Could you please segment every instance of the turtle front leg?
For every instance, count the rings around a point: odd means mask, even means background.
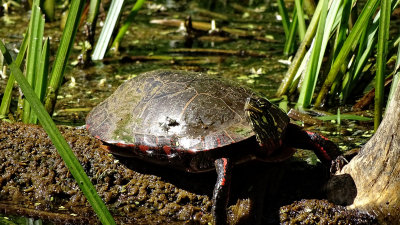
[[[322,163],[329,166],[336,158],[342,154],[336,144],[329,140],[325,137],[317,133],[307,131],[296,125],[292,124],[288,124],[285,143],[286,143],[292,147],[313,150]]]
[[[229,197],[230,188],[231,182],[231,174],[232,164],[230,159],[226,158],[221,158],[214,161],[217,174],[217,179],[213,193],[212,204],[212,212],[214,219],[215,225],[220,225],[227,224],[227,208]]]

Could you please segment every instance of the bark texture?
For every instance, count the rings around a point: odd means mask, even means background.
[[[400,156],[400,92],[398,87],[396,93],[391,101],[386,111],[385,117],[375,134],[361,150],[359,154],[337,174],[349,174],[353,179],[356,186],[357,194],[350,208],[355,208],[364,210],[377,216],[381,224],[398,224],[400,221],[400,164],[399,160]]]

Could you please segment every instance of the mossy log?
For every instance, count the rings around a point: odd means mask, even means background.
[[[211,197],[216,178],[215,172],[192,174],[131,159],[118,158],[110,154],[100,147],[101,143],[90,135],[83,129],[60,127],[61,131],[100,195],[118,224],[208,224],[211,220]],[[96,216],[46,134],[40,126],[0,122],[0,213],[8,215],[22,215],[46,220],[62,224],[99,224]],[[374,224],[374,219],[355,210],[347,210],[343,207],[333,205],[324,200],[315,200],[326,198],[323,188],[329,176],[328,171],[323,169],[321,165],[311,166],[300,160],[290,160],[282,163],[271,164],[254,162],[238,166],[233,169],[233,176],[229,207],[229,224],[267,224],[288,223],[315,224],[320,222],[326,224]]]
[[[346,200],[352,203],[348,208],[364,210],[376,216],[381,224],[400,224],[400,106],[400,89],[397,87],[397,91],[391,101],[387,109],[383,120],[373,137],[367,143],[360,151],[358,155],[353,158],[337,175],[344,177],[343,175],[350,175],[355,184],[356,190],[355,198]],[[351,182],[346,186],[351,188]]]

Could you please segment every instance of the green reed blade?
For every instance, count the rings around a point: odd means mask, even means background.
[[[282,24],[285,34],[286,39],[288,39],[289,35],[290,20],[288,15],[287,10],[285,6],[285,2],[282,0],[277,0],[279,14],[280,14],[282,20]]]
[[[307,47],[310,45],[316,31],[321,11],[322,6],[322,2],[321,0],[318,4],[314,14],[306,32],[305,38],[301,43],[293,60],[280,86],[277,91],[277,95],[278,97],[283,95],[287,93],[300,66],[307,51]]]
[[[124,1],[125,0],[112,0],[110,8],[108,13],[102,30],[92,56],[92,60],[102,60],[104,56],[111,38],[111,36],[113,32],[119,17]]]
[[[39,13],[41,16],[39,20],[38,29],[38,31],[36,43],[36,53],[34,57],[35,57],[34,74],[33,78],[34,80],[34,89],[36,94],[37,94],[41,101],[43,100],[40,97],[42,87],[43,87],[47,86],[47,79],[44,79],[42,76],[44,75],[39,72],[40,66],[40,61],[42,49],[42,44],[44,29],[45,20],[43,15],[42,15],[39,10]],[[33,124],[37,124],[37,117],[34,112],[31,111],[30,114],[29,123]],[[44,85],[42,82],[46,82]]]
[[[287,38],[286,39],[283,52],[284,52],[284,55],[289,55],[293,53],[295,44],[296,44],[296,31],[298,31],[297,26],[298,28],[298,22],[297,11],[296,8],[293,12],[293,20],[290,24],[289,29],[289,33]]]
[[[381,13],[378,34],[377,63],[376,79],[375,96],[374,119],[374,127],[375,131],[376,131],[382,119],[384,99],[384,86],[386,63],[387,53],[388,49],[389,29],[390,25],[391,5],[391,0],[381,0]]]
[[[96,213],[102,224],[115,224],[113,218],[102,200],[96,192],[96,190],[85,173],[83,168],[77,159],[67,143],[59,131],[51,118],[23,74],[18,65],[13,62],[10,54],[1,40],[0,42],[0,50],[3,54],[5,59],[23,92],[26,99],[30,102],[33,112],[35,112],[41,124],[49,136],[52,142],[55,146],[58,152],[63,159],[66,165],[75,179],[80,188]]]
[[[400,46],[398,43],[398,47],[396,61],[395,66],[392,83],[391,86],[388,98],[386,108],[387,108],[389,103],[390,103],[392,98],[394,94],[397,90],[397,89],[399,82],[400,74],[399,70],[400,68]]]
[[[50,21],[54,21],[55,17],[55,0],[44,0],[42,6],[42,7],[47,19]]]
[[[50,45],[50,41],[48,37],[44,43],[42,51],[39,53],[41,53],[38,64],[36,80],[35,85],[35,92],[41,102],[43,103],[44,98],[47,86],[47,82],[49,66]],[[37,123],[37,118],[36,113],[31,112],[31,116],[30,123],[38,124]]]
[[[37,6],[41,3],[37,0],[33,1],[29,30],[31,31],[29,34],[29,41],[27,53],[26,68],[26,77],[30,85],[34,86],[36,71],[37,61],[37,53],[40,52],[41,47],[42,43],[43,31],[39,30],[45,26],[41,26],[42,17],[39,6]],[[24,104],[22,121],[25,123],[28,123],[30,118],[31,110],[29,102],[24,99]]]
[[[295,4],[297,13],[298,23],[298,31],[301,42],[304,39],[306,31],[306,27],[305,23],[303,7],[302,6],[303,0],[295,0]]]
[[[7,83],[2,100],[0,107],[0,119],[2,119],[6,117],[9,111],[9,107],[11,102],[12,95],[12,91],[15,81],[15,79],[13,73],[10,73],[9,79],[8,79]],[[20,66],[24,58],[27,48],[28,45],[29,29],[27,29],[16,59],[15,62],[16,65]]]
[[[312,97],[314,90],[319,71],[319,68],[322,61],[323,54],[325,50],[325,46],[323,46],[324,32],[329,34],[330,28],[328,24],[327,31],[325,31],[326,22],[328,11],[328,0],[322,0],[323,2],[320,19],[319,22],[315,39],[311,52],[310,61],[306,70],[306,72],[297,105],[298,107],[303,108],[308,107],[311,103]]]
[[[66,25],[63,32],[58,50],[55,59],[51,73],[51,77],[46,95],[45,102],[45,107],[48,112],[52,114],[56,100],[57,93],[62,81],[64,76],[64,72],[69,55],[74,42],[75,36],[79,25],[82,12],[85,1],[81,0],[72,0],[70,5],[70,9],[68,15]]]
[[[116,51],[118,51],[118,48],[120,43],[126,32],[134,20],[135,17],[145,1],[146,0],[137,0],[130,13],[126,19],[123,25],[119,30],[117,35],[112,45],[112,48],[115,48]]]
[[[335,59],[326,79],[320,91],[316,100],[315,107],[322,107],[322,103],[336,78],[337,75],[341,68],[341,67],[346,60],[351,51],[355,48],[360,38],[360,35],[364,29],[366,29],[369,22],[371,18],[374,14],[379,4],[379,0],[368,0],[363,9],[354,26],[346,40],[343,44],[343,46],[339,52],[336,59]]]

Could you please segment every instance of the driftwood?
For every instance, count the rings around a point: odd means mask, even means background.
[[[271,39],[260,36],[258,32],[256,31],[248,31],[240,29],[227,27],[227,26],[218,27],[218,29],[222,32],[231,36],[243,38],[249,38],[261,41],[273,43],[278,43],[281,41],[277,40]],[[166,26],[179,27],[182,25],[180,24],[185,24],[184,20],[173,19],[169,20],[162,19],[164,20],[155,19],[150,21],[151,24],[158,24]],[[207,32],[211,30],[211,23],[201,22],[197,21],[193,21],[192,23],[192,27],[196,30],[204,31],[208,31]]]
[[[352,110],[355,111],[360,111],[367,108],[368,107],[372,104],[375,97],[375,88],[373,88],[360,99],[353,105]],[[391,86],[392,81],[392,77],[390,77],[385,80],[384,86],[387,91],[390,86]]]
[[[352,181],[346,183],[347,190],[338,190],[349,193],[348,197],[351,197],[354,191],[354,197],[343,201],[351,204],[349,208],[364,210],[376,216],[381,224],[399,224],[400,222],[400,132],[400,90],[398,87],[396,92],[386,111],[384,119],[375,134],[361,150],[359,154],[351,160],[349,164],[344,167],[333,180],[340,180],[345,177],[348,182],[350,176],[354,182],[356,189],[351,189]],[[330,195],[333,196],[338,196],[336,187],[332,189]],[[342,184],[347,182],[342,179]]]

